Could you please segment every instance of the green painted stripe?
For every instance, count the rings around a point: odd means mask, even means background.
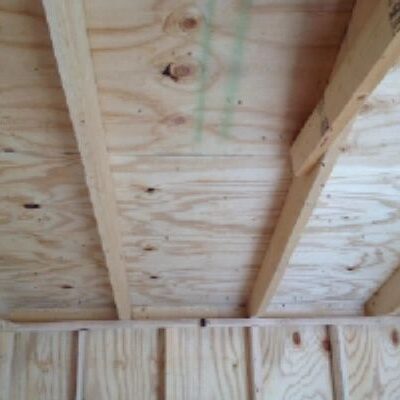
[[[235,33],[235,40],[233,48],[232,59],[231,66],[225,93],[225,104],[220,127],[220,136],[227,137],[232,124],[233,116],[236,104],[235,103],[235,97],[238,91],[241,74],[241,68],[244,51],[244,42],[245,34],[247,30],[250,18],[250,11],[252,3],[252,0],[241,0],[241,5],[237,17]]]
[[[197,109],[195,125],[195,142],[201,142],[202,138],[205,115],[205,94],[206,86],[209,75],[209,68],[208,63],[211,50],[212,23],[215,11],[216,0],[208,0],[206,7],[206,17],[202,32],[202,48],[200,76],[199,82],[197,102]]]

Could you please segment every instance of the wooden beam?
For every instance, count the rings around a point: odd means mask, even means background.
[[[73,321],[46,323],[16,323],[0,320],[0,332],[38,332],[45,331],[52,332],[89,330],[87,331],[107,330],[111,329],[156,328],[162,329],[167,328],[184,328],[204,326],[204,320],[194,319],[177,319],[173,320],[142,320],[120,321]],[[212,319],[205,320],[205,327],[232,327],[236,328],[257,327],[285,327],[308,326],[336,325],[339,326],[387,326],[400,324],[400,316],[369,317],[361,316],[351,316],[349,317],[333,317],[305,318],[254,318],[232,319],[228,318]]]
[[[365,307],[365,311],[367,315],[375,315],[396,314],[400,314],[400,268],[398,268],[386,281],[370,299],[366,302]]]
[[[334,396],[335,400],[350,400],[349,382],[349,378],[347,364],[347,358],[345,352],[343,333],[343,328],[340,326],[336,326],[332,325],[328,327],[331,346],[332,377],[333,379]]]
[[[335,144],[332,146],[322,159],[309,174],[299,177],[295,177],[290,187],[282,210],[268,247],[267,252],[257,277],[249,300],[248,309],[250,316],[259,316],[263,314],[268,303],[274,295],[286,269],[292,254],[309,219],[324,185],[330,174],[336,161],[340,151],[341,138],[339,137]]]
[[[400,0],[358,0],[354,9],[347,33],[342,44],[336,63],[327,86],[320,102],[311,115],[300,132],[291,149],[293,169],[296,176],[302,175],[310,169],[331,145],[358,112],[368,96],[387,73],[400,56]]]
[[[86,31],[85,18],[82,0],[43,0],[45,10],[60,75],[86,175],[86,180],[89,190],[104,252],[118,315],[120,319],[130,319],[131,313],[127,274],[125,262],[122,255],[121,234],[120,228],[118,223],[119,217],[110,167],[105,134],[102,122],[89,44]]]

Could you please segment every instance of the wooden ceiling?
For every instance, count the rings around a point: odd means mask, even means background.
[[[395,5],[389,10],[393,20],[382,18],[387,2],[359,1],[351,19],[354,3],[348,0],[159,1],[101,0],[45,2],[47,20],[40,0],[0,0],[0,264],[0,316],[13,319],[114,318],[116,309],[121,318],[244,316],[251,298],[259,316],[364,314],[364,305],[400,264],[400,141],[398,137],[400,109],[400,67],[393,67],[395,56],[400,55],[397,28],[377,35],[374,29],[393,25],[396,17]],[[337,99],[364,89],[353,108],[349,119],[356,118],[346,139],[339,123],[329,114],[329,139],[320,148],[340,153],[330,178],[310,172],[293,180],[291,157],[296,162],[295,137],[304,151],[302,127],[314,110],[329,109],[331,98]],[[307,210],[291,211],[295,229],[280,230],[290,197],[296,206],[303,200]],[[370,61],[363,52],[367,47],[378,58]],[[267,266],[271,251],[280,261]],[[328,146],[339,133],[345,141]],[[340,72],[348,68],[346,81],[340,81]],[[369,97],[370,90],[386,75]]]

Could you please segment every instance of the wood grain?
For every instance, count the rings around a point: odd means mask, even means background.
[[[10,383],[12,375],[12,366],[14,346],[14,332],[0,332],[0,396],[0,400],[10,400],[10,390],[11,386]]]
[[[15,340],[13,358],[11,398],[17,400],[35,399],[48,400],[72,400],[74,393],[74,386],[75,378],[74,374],[75,368],[74,350],[73,343],[73,333],[66,332],[50,333],[43,332],[39,334],[35,333],[19,333],[15,335]]]
[[[153,400],[158,399],[160,374],[159,365],[162,356],[157,329],[129,329],[107,330],[96,332],[88,332],[86,339],[86,366],[84,380],[84,398],[88,400],[126,399],[136,398]]]
[[[344,328],[345,347],[348,360],[349,376],[350,398],[356,400],[367,400],[378,399],[382,400],[395,399],[400,396],[400,357],[399,334],[399,325],[395,326],[375,327],[350,327]]]
[[[269,327],[260,329],[260,336],[262,356],[263,382],[263,399],[275,398],[280,399],[333,399],[332,385],[330,367],[330,354],[326,348],[328,340],[326,327],[299,327],[295,328]]]
[[[5,313],[19,307],[47,308],[58,307],[74,309],[81,306],[92,308],[112,306],[111,293],[94,219],[84,179],[83,172],[58,76],[41,4],[39,0],[0,0],[0,48],[1,54],[0,95],[0,182],[2,189],[0,195],[0,311]]]
[[[248,399],[249,394],[245,334],[245,330],[240,328],[201,328],[197,327],[180,329],[168,328],[166,334],[166,399],[208,399],[212,400],[227,399]]]
[[[330,178],[322,192],[320,199],[300,242],[294,254],[273,303],[286,303],[288,310],[297,303],[310,306],[329,301],[358,302],[360,311],[363,312],[364,303],[392,273],[400,263],[399,175],[400,171],[398,156],[400,149],[396,127],[400,110],[398,81],[400,77],[400,68],[398,64],[378,87],[369,99],[355,122],[347,142],[343,144],[342,153]]]

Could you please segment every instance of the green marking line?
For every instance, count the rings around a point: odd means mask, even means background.
[[[252,0],[242,0],[240,9],[237,18],[235,33],[235,41],[233,49],[231,68],[230,74],[226,88],[224,110],[221,122],[221,127],[220,132],[221,136],[227,137],[229,133],[229,130],[232,124],[233,115],[235,106],[234,102],[235,100],[235,96],[238,90],[240,77],[242,58],[243,60],[244,46],[244,39],[248,26],[250,13],[250,9],[252,4]]]
[[[208,0],[206,6],[207,14],[204,25],[202,35],[202,43],[201,70],[199,83],[197,103],[197,116],[195,124],[195,139],[198,143],[201,141],[203,132],[205,112],[205,89],[208,78],[208,62],[211,49],[211,33],[212,22],[215,10],[215,6],[216,0]]]

